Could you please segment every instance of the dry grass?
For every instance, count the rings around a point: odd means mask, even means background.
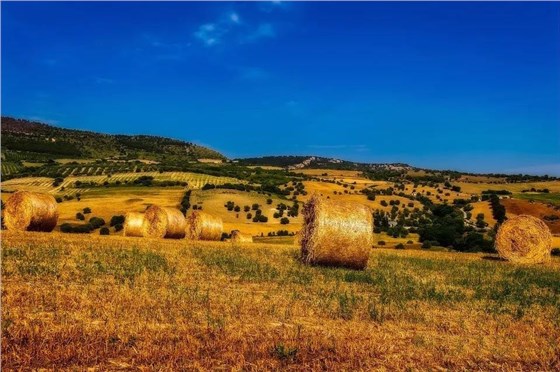
[[[497,221],[493,218],[493,212],[489,202],[487,201],[482,201],[478,202],[469,203],[473,206],[473,210],[471,212],[472,216],[471,217],[471,221],[476,221],[477,215],[481,213],[484,214],[484,220],[491,228],[495,225]]]
[[[246,192],[234,190],[215,189],[213,190],[193,190],[191,197],[191,204],[196,204],[202,206],[203,211],[221,218],[223,222],[224,231],[238,230],[255,236],[266,235],[270,232],[275,232],[279,230],[287,230],[290,232],[298,231],[301,227],[302,220],[301,215],[295,218],[290,218],[290,223],[287,225],[282,225],[279,219],[272,218],[277,206],[281,202],[291,207],[292,202],[272,196],[273,201],[272,204],[267,204],[268,196],[252,192]],[[259,204],[263,214],[268,217],[268,223],[255,223],[251,220],[246,218],[247,212],[242,211],[244,206],[251,206],[255,203]],[[241,212],[228,211],[224,206],[228,201],[232,201],[241,207]],[[255,211],[251,210],[250,212],[254,217]]]
[[[524,214],[533,216],[541,219],[545,216],[555,215],[560,217],[560,212],[554,208],[542,203],[532,202],[526,200],[510,199],[504,199],[500,201],[506,209],[508,218]],[[560,220],[552,221],[548,221],[544,220],[544,221],[553,233],[560,233]]]
[[[235,230],[231,232],[231,242],[236,243],[252,243],[253,239],[252,235],[240,232],[241,231]]]
[[[493,260],[483,260],[482,255],[373,249],[367,271],[310,267],[300,264],[295,246],[252,244],[236,248],[227,243],[176,241],[92,236],[85,240],[80,236],[59,234],[3,232],[2,237],[2,363],[4,369],[99,369],[176,370],[180,369],[291,370],[559,370],[560,260],[541,267],[526,267]]]
[[[519,193],[523,190],[532,189],[530,188],[541,189],[548,188],[552,192],[556,193],[560,192],[560,181],[547,181],[545,182],[537,182],[515,183],[475,183],[453,182],[453,184],[461,187],[461,191],[468,194],[476,194],[480,195],[483,190],[507,190],[513,193]]]

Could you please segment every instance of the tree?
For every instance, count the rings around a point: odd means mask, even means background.
[[[85,216],[81,213],[79,212],[77,213],[76,214],[76,219],[83,221],[85,220]]]
[[[83,207],[83,214],[88,214],[92,213],[91,209],[89,207],[85,207],[84,209]]]
[[[89,222],[93,227],[93,229],[96,229],[106,224],[105,220],[101,218],[97,217],[94,217],[90,218]]]
[[[121,215],[114,215],[116,216],[112,216],[110,222],[110,227],[116,226],[118,224],[124,224],[125,220],[125,216]]]
[[[266,203],[270,205],[271,203],[272,205],[273,200],[270,198],[269,197],[266,201]]]
[[[252,210],[256,210],[255,211],[259,209],[259,207],[260,207],[258,203],[254,203],[253,205],[252,203]]]
[[[239,207],[238,205],[234,207],[234,211],[236,212],[240,212],[241,209],[240,206]]]
[[[109,235],[110,233],[109,228],[107,227],[102,227],[100,230],[100,235]]]
[[[247,220],[248,219],[254,218],[253,217],[251,213],[247,213],[246,218],[247,216]]]
[[[289,224],[290,220],[286,217],[282,217],[284,218],[281,218],[280,223],[283,224]]]

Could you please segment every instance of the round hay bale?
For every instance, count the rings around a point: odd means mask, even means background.
[[[8,230],[25,231],[32,231],[51,232],[56,226],[58,219],[58,205],[53,195],[41,193],[24,191],[20,191],[11,195],[5,204],[4,213],[4,224]]]
[[[315,265],[337,266],[363,270],[366,267],[373,241],[373,219],[371,210],[366,206],[354,203],[334,201],[314,195],[305,205],[303,210],[304,222],[301,234],[301,247],[302,259],[304,263]]]
[[[186,235],[188,239],[195,240],[221,240],[223,229],[223,223],[221,218],[213,216],[204,212],[198,211],[193,211],[187,218],[187,222]]]
[[[231,242],[234,243],[252,243],[253,239],[252,235],[240,232],[239,230],[233,230],[231,233]]]
[[[144,215],[144,219],[142,228],[143,236],[148,237],[162,238],[179,239],[184,238],[185,234],[186,221],[184,216],[180,210],[175,208],[152,205],[146,211]]]
[[[124,232],[124,236],[139,237],[143,237],[143,226],[144,216],[142,213],[134,212],[128,212],[125,217]]]
[[[552,240],[552,235],[547,225],[541,220],[532,216],[526,215],[520,215],[509,219],[501,225],[496,236],[495,242],[495,246],[500,257],[509,261],[517,263],[543,263],[551,260]]]

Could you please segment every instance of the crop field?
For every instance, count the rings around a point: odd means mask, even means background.
[[[14,162],[2,161],[1,164],[1,169],[2,175],[10,175],[16,173],[22,169],[22,166],[19,164]]]
[[[212,190],[195,190],[191,195],[191,204],[201,207],[203,211],[222,218],[224,225],[224,231],[229,233],[232,230],[236,230],[256,236],[262,234],[266,235],[270,232],[276,232],[279,230],[286,230],[290,232],[296,232],[301,229],[302,221],[301,213],[296,217],[289,217],[290,223],[285,225],[280,224],[280,219],[273,218],[274,212],[277,212],[276,207],[280,202],[290,206],[294,203],[288,200],[268,196],[254,192],[248,192],[233,190],[216,189]],[[243,207],[247,206],[251,207],[254,204],[259,204],[262,214],[269,218],[267,223],[253,222],[245,216],[249,213],[255,217],[255,211],[244,212]],[[228,201],[232,201],[241,208],[241,212],[228,211],[224,206]],[[270,204],[267,204],[268,197],[274,201]]]
[[[90,236],[87,240],[75,235],[3,232],[2,269],[2,362],[5,369],[139,369],[162,370],[193,369],[261,370],[266,369],[397,370],[557,370],[560,366],[560,260],[541,266],[517,266],[475,254],[377,249],[372,250],[368,268],[364,271],[303,266],[298,260],[298,250],[294,245],[213,243]]]
[[[131,182],[143,176],[153,176],[155,181],[178,181],[187,182],[189,188],[194,189],[202,188],[207,183],[211,183],[216,185],[220,185],[226,183],[242,183],[244,182],[234,178],[226,177],[218,177],[205,174],[186,172],[166,172],[162,173],[156,172],[128,172],[109,175],[85,176],[66,176],[61,184],[57,187],[52,187],[53,179],[48,177],[31,177],[11,179],[2,183],[2,188],[9,191],[18,190],[31,190],[47,192],[55,194],[72,194],[77,192],[84,193],[84,188],[74,188],[76,181],[87,183],[93,182],[101,185],[106,181],[112,183],[119,181],[122,183]],[[66,192],[60,192],[63,188]]]
[[[521,214],[527,214],[542,219],[549,227],[553,233],[560,233],[560,211],[545,204],[539,203],[532,203],[526,200],[509,199],[505,199],[500,202],[506,207],[507,216],[510,217]],[[547,221],[544,217],[546,216],[556,216],[558,219],[554,221]]]
[[[557,192],[553,193],[523,193],[515,194],[515,198],[544,203],[548,204],[552,204],[556,206],[560,207],[560,193]]]
[[[542,182],[507,183],[477,183],[455,182],[453,184],[461,187],[461,191],[468,194],[476,194],[480,195],[483,190],[506,190],[515,193],[521,193],[522,190],[530,190],[531,188],[540,189],[548,189],[554,193],[560,193],[560,181],[544,181]]]
[[[360,190],[366,187],[362,185],[356,185],[354,189],[333,183],[314,181],[304,181],[303,183],[308,194],[304,196],[298,196],[298,200],[306,201],[315,193],[333,199],[342,201],[355,202],[371,207],[373,209],[380,209],[386,211],[391,211],[392,205],[382,206],[381,201],[385,200],[388,204],[390,200],[399,200],[401,209],[412,203],[414,207],[407,207],[410,209],[417,207],[422,208],[421,204],[417,201],[394,195],[377,195],[374,201],[368,200],[366,195],[362,194]],[[375,184],[380,189],[389,187],[393,184],[383,181],[370,181],[372,185]]]

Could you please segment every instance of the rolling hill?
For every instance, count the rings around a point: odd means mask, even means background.
[[[1,117],[2,149],[4,160],[11,160],[10,156],[25,160],[42,160],[56,158],[108,158],[131,159],[139,158],[159,161],[167,159],[179,158],[183,160],[212,159],[226,160],[226,157],[218,152],[196,144],[179,140],[155,136],[141,135],[114,135],[78,130],[62,128],[42,123],[9,117]]]

